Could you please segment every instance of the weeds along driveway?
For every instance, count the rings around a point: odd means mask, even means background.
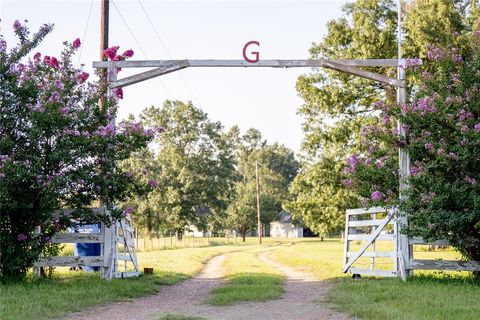
[[[275,268],[285,275],[286,279],[285,287],[287,292],[280,299],[263,302],[253,302],[243,303],[227,306],[214,306],[206,304],[205,301],[211,290],[223,284],[224,271],[222,266],[225,258],[229,253],[222,254],[209,260],[200,274],[190,279],[176,285],[162,287],[160,292],[155,295],[126,302],[115,303],[81,313],[76,313],[65,319],[74,320],[99,320],[108,319],[117,320],[130,319],[134,320],[157,319],[164,314],[170,313],[188,316],[198,316],[211,320],[223,319],[230,320],[258,319],[267,320],[289,320],[350,319],[346,315],[334,311],[320,302],[330,288],[330,283],[316,280],[310,275],[303,272],[299,272],[270,259],[268,255],[273,248],[266,248],[266,250],[257,253],[256,258],[263,263]]]

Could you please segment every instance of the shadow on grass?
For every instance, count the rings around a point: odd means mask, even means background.
[[[214,305],[230,305],[238,302],[251,301],[261,302],[280,298],[285,291],[284,288],[284,277],[278,275],[261,273],[240,273],[228,277],[227,281],[224,286],[212,290],[210,296],[207,300],[207,303]]]

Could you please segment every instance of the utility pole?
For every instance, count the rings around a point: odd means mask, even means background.
[[[259,184],[258,165],[258,161],[255,162],[256,183],[256,188],[257,208],[257,228],[259,243],[262,244],[262,228],[260,218],[260,195]]]
[[[106,60],[106,57],[104,56],[103,52],[107,47],[108,49],[109,37],[109,0],[101,0],[101,15],[100,36],[100,60]]]
[[[106,48],[108,48],[109,36],[109,0],[101,0],[101,12],[100,17],[101,15],[100,28],[100,60],[102,61],[107,60],[103,53]],[[107,80],[108,68],[100,69],[100,83]],[[102,95],[99,100],[99,108],[102,109],[105,101],[107,97]],[[103,199],[99,199],[99,206],[103,207],[104,204],[102,200]]]

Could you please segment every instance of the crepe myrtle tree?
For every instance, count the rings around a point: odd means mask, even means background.
[[[353,188],[360,196],[364,206],[400,205],[401,211],[406,213],[410,225],[403,231],[412,236],[420,236],[428,240],[446,239],[469,260],[480,260],[480,159],[480,30],[455,34],[456,42],[454,47],[442,48],[429,45],[427,55],[422,66],[418,66],[418,60],[407,60],[408,72],[414,73],[420,80],[411,93],[408,103],[401,105],[393,105],[380,101],[375,105],[379,110],[378,121],[383,122],[383,126],[370,126],[363,129],[363,152],[351,155],[346,159],[344,184]],[[408,180],[409,188],[404,201],[398,202],[398,148],[404,148],[411,156],[411,176]],[[397,129],[396,120],[400,120],[405,136]]]
[[[59,57],[31,53],[52,29],[52,25],[44,24],[32,36],[25,24],[15,21],[13,27],[19,43],[10,49],[0,34],[0,279],[22,279],[39,256],[55,246],[49,242],[54,233],[63,230],[74,222],[110,222],[126,214],[112,205],[136,190],[148,191],[149,186],[142,188],[134,179],[132,174],[124,172],[118,167],[118,162],[129,157],[131,153],[145,147],[154,135],[154,130],[144,128],[140,123],[126,121],[114,124],[119,99],[124,95],[117,89],[112,97],[106,97],[107,87],[106,82],[88,82],[89,74],[72,64],[72,57],[81,44],[79,39],[66,43]],[[121,60],[132,56],[134,51],[128,50],[122,54],[117,54],[118,47],[106,49],[105,54],[110,60]],[[87,209],[97,200],[102,201],[110,212],[109,216],[99,214]],[[54,218],[53,212],[63,208],[74,209],[69,213]],[[38,225],[41,233],[35,232]],[[98,103],[102,98],[102,108]]]

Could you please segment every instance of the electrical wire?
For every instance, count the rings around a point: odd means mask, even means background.
[[[77,68],[80,63],[81,58],[85,41],[88,28],[92,11],[93,5],[94,0],[91,0],[90,8],[89,11],[84,31],[82,38],[81,43],[79,54],[76,64]]]
[[[137,0],[137,1],[154,31],[154,32],[159,40],[169,59],[173,59],[164,41],[160,35],[158,31],[150,17],[148,13],[141,2],[141,0]],[[177,73],[177,74],[180,78],[192,97],[194,99],[198,101],[198,100],[193,92],[193,91],[181,73]]]
[[[124,18],[119,9],[113,0],[109,0],[113,5],[119,15],[125,26],[134,40],[145,58],[145,59],[149,59],[147,55],[140,44],[138,40]],[[172,94],[161,79],[160,80],[160,81],[164,89],[165,89],[171,100],[174,100]]]

